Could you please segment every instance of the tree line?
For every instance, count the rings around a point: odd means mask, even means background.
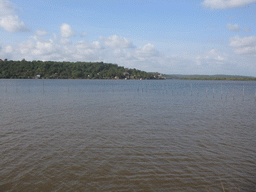
[[[16,61],[10,60],[4,59],[6,60],[0,60],[0,78],[9,79],[31,79],[35,78],[50,79],[126,79],[155,79],[154,75],[141,70],[125,68],[116,64],[107,63],[99,62],[71,62],[41,61],[27,61],[24,59],[20,61]]]

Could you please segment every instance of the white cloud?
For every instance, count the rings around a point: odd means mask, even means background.
[[[18,45],[16,49],[16,53],[18,53],[14,56],[21,58],[26,58],[26,60],[58,60],[56,61],[64,60],[68,54],[66,52],[66,48],[68,47],[62,45],[61,43],[51,39],[45,40],[40,39],[42,40],[38,40],[34,41],[30,40],[26,42],[23,42]]]
[[[33,36],[30,40],[21,43],[11,48],[5,49],[4,53],[9,57],[6,58],[10,59],[19,60],[23,58],[27,60],[52,60],[61,61],[65,60],[74,61],[103,61],[109,63],[117,63],[121,65],[126,64],[126,67],[138,68],[146,70],[150,65],[152,66],[159,62],[159,51],[153,46],[155,45],[149,43],[141,47],[137,47],[133,46],[131,41],[126,38],[119,36],[114,35],[109,37],[101,38],[100,36],[98,41],[89,42],[85,41],[80,41],[74,44],[69,38],[58,37],[53,34],[53,38],[45,39],[37,36]],[[11,55],[8,53],[16,53]]]
[[[240,30],[240,26],[237,24],[231,25],[233,24],[227,24],[227,29],[231,31],[239,31]]]
[[[158,56],[159,52],[155,49],[154,45],[150,43],[147,44],[141,47],[136,50],[136,54],[139,58],[144,57],[153,57]]]
[[[72,41],[70,39],[66,38],[61,38],[60,41],[60,43],[64,45],[71,44],[72,44]]]
[[[9,16],[2,17],[0,20],[0,26],[6,30],[6,31],[11,32],[21,32],[26,31],[29,29],[25,26],[24,22],[19,19],[17,15],[7,15]]]
[[[208,7],[212,9],[225,9],[230,8],[241,7],[251,3],[256,2],[256,0],[204,0],[204,2],[202,4],[203,6]]]
[[[14,49],[11,45],[9,45],[5,47],[5,52],[8,53],[13,53]]]
[[[0,0],[0,16],[4,16],[8,15],[15,14],[15,8],[16,8],[15,4],[14,4],[7,0]]]
[[[61,34],[62,37],[67,38],[71,36],[73,36],[77,34],[72,30],[71,26],[65,23],[63,24],[62,24],[60,28]]]
[[[210,65],[212,66],[217,65],[221,65],[225,63],[226,59],[226,55],[215,49],[212,49],[208,51],[201,55],[196,56],[195,61],[196,64],[199,65]]]
[[[121,47],[120,44],[113,46],[106,46],[105,41],[100,38],[96,41],[91,42],[82,40],[84,41],[73,42],[67,38],[60,37],[54,34],[50,34],[47,39],[36,36],[38,38],[32,38],[16,45],[5,45],[1,44],[0,57],[15,60],[20,60],[24,58],[27,60],[60,61],[76,61],[95,62],[102,61],[108,63],[113,63],[130,68],[135,68],[147,71],[157,71],[162,73],[191,74],[215,74],[219,73],[234,74],[247,74],[251,75],[256,69],[254,57],[242,57],[243,61],[241,63],[241,56],[234,54],[234,57],[229,56],[222,51],[217,49],[212,49],[200,54],[196,54],[180,53],[178,56],[168,52],[164,53],[159,51],[153,44],[148,43],[140,47],[133,46],[128,48],[125,46]],[[255,47],[255,43],[250,44],[249,42],[255,42],[256,37],[245,39],[237,36],[230,43],[235,49],[243,47]],[[107,39],[112,39],[113,36],[104,38]],[[250,71],[246,70],[245,67],[250,68]],[[132,44],[132,42],[128,39],[126,40]],[[120,39],[124,39],[124,37],[119,37]]]
[[[118,58],[121,59],[125,59],[130,60],[135,59],[137,58],[133,57],[133,53],[132,55],[131,52],[124,49],[122,49],[118,48],[118,49],[113,50],[113,55]]]
[[[238,54],[241,54],[252,55],[256,56],[256,36],[245,37],[235,36],[231,38],[230,39],[230,46],[233,47],[234,47],[234,52]]]
[[[42,29],[43,30],[37,30],[35,34],[38,36],[45,36],[49,34],[48,32]]]
[[[83,41],[79,41],[76,46],[77,49],[101,49],[103,48],[99,41],[95,41],[91,43]]]
[[[0,0],[0,27],[1,27],[7,31],[10,32],[21,32],[29,30],[28,27],[26,27],[23,21],[21,21],[15,12],[15,10],[17,7],[12,3],[7,0]]]
[[[105,38],[107,37],[99,37],[100,40],[103,41],[104,45],[108,47],[119,48],[129,48],[133,47],[132,42],[126,38],[121,36],[114,35],[112,36]]]

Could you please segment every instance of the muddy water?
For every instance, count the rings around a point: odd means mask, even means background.
[[[256,185],[256,101],[255,94],[256,82],[210,81],[190,81],[176,80],[154,81],[68,80],[0,80],[0,191],[224,191],[255,191]]]

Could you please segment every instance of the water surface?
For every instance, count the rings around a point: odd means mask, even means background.
[[[208,81],[168,80],[164,81],[86,80],[0,80],[0,191],[224,191],[252,191],[256,190],[256,135],[255,131],[256,123],[256,82],[226,81]]]

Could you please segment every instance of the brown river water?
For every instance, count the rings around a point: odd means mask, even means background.
[[[256,82],[227,81],[149,80],[136,81],[114,80],[0,80],[0,191],[99,191],[256,191]]]

